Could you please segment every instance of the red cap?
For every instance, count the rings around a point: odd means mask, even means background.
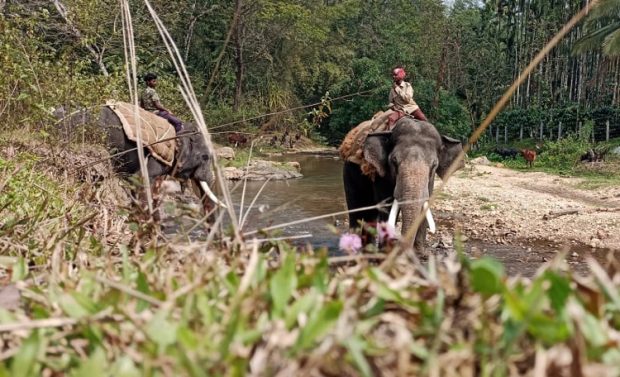
[[[393,71],[393,76],[394,76],[399,79],[402,80],[406,77],[406,73],[404,69],[402,68],[395,68]]]

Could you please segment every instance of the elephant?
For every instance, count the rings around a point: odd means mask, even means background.
[[[210,188],[215,183],[215,178],[211,168],[213,161],[213,154],[208,148],[201,133],[197,131],[195,125],[191,123],[186,123],[183,130],[177,134],[177,144],[173,166],[167,166],[155,158],[149,157],[149,149],[144,147],[144,153],[147,158],[147,170],[150,181],[154,181],[159,177],[170,174],[179,179],[192,181],[203,201],[203,207],[208,214],[213,208],[213,204],[224,206]],[[112,163],[116,172],[122,175],[132,175],[140,172],[140,164],[137,150],[131,150],[136,148],[136,143],[128,138],[123,129],[122,123],[116,114],[108,106],[103,106],[99,118],[99,124],[106,133],[108,148],[113,155],[122,152],[128,152],[112,157]]]
[[[144,148],[144,154],[147,160],[147,170],[150,182],[155,182],[154,186],[155,190],[161,180],[157,179],[170,174],[179,179],[192,182],[195,190],[201,198],[204,209],[208,213],[213,209],[215,204],[226,207],[215,195],[212,190],[215,179],[211,166],[214,160],[213,154],[208,148],[202,135],[192,123],[185,123],[183,131],[177,134],[177,142],[173,164],[169,166],[151,156],[148,148]],[[64,127],[73,129],[88,122],[96,121],[98,130],[102,131],[107,148],[112,156],[112,165],[116,173],[126,178],[140,173],[140,163],[136,143],[128,138],[116,113],[107,106],[102,106],[98,116],[94,116],[93,111],[86,109],[82,109],[64,117],[65,109],[55,111],[53,115],[62,120]]]
[[[349,213],[349,226],[354,227],[361,221],[368,223],[390,220],[394,226],[399,206],[402,214],[402,231],[405,235],[413,225],[415,218],[425,210],[427,216],[418,229],[411,246],[418,252],[425,253],[425,238],[428,225],[434,232],[434,223],[427,202],[433,190],[435,173],[444,179],[450,166],[464,149],[460,141],[440,134],[431,123],[404,117],[395,123],[391,131],[369,133],[362,147],[364,160],[375,170],[374,177],[363,174],[361,164],[346,160],[343,169],[343,180],[348,211],[381,203],[394,203],[389,214],[386,210],[374,209]],[[457,168],[461,168],[465,165],[462,160]]]

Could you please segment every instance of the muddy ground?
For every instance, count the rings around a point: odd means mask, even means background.
[[[585,257],[591,255],[603,261],[609,252],[620,251],[620,187],[609,187],[590,190],[581,188],[584,179],[559,177],[541,172],[523,172],[500,167],[469,164],[465,169],[456,173],[449,181],[435,204],[437,218],[440,225],[437,234],[431,237],[430,241],[434,249],[449,248],[452,238],[452,231],[459,228],[464,235],[468,253],[475,255],[491,255],[503,261],[509,273],[531,275],[539,265],[553,258],[559,250],[567,250],[567,261],[576,271],[585,270]],[[438,181],[436,189],[442,184]]]

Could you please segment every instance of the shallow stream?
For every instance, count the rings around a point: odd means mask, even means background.
[[[295,154],[276,158],[281,161],[296,161],[300,163],[303,178],[284,181],[271,181],[267,183],[249,211],[243,230],[248,231],[266,227],[315,217],[346,210],[342,180],[342,162],[334,156]],[[497,244],[476,240],[471,240],[466,243],[466,252],[474,256],[489,255],[503,262],[508,274],[530,276],[545,262],[552,259],[562,247],[544,242],[517,241],[513,244]],[[337,215],[326,218],[287,226],[278,231],[274,236],[309,236],[291,241],[300,247],[310,242],[315,248],[326,247],[332,253],[337,254],[339,234],[334,234],[329,225],[335,226],[340,232],[346,231],[345,215]],[[594,252],[586,245],[570,243],[568,249],[566,260],[574,270],[581,272],[586,271],[585,257],[589,254],[602,261],[605,257],[607,251],[601,250]],[[245,189],[244,214],[265,182],[262,181],[248,181]],[[231,182],[233,200],[238,214],[244,185]],[[443,213],[435,213],[439,228],[452,228],[451,221],[446,219]],[[434,250],[439,255],[446,250]]]

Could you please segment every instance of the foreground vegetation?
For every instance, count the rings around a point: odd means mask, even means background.
[[[108,204],[105,184],[82,183],[65,168],[73,166],[60,158],[52,167],[39,143],[23,140],[17,144],[13,138],[0,142],[0,218],[1,279],[0,308],[1,376],[63,375],[120,376],[305,375],[309,374],[359,376],[386,375],[477,376],[512,376],[543,372],[547,375],[620,376],[620,299],[618,262],[612,257],[603,268],[591,260],[592,273],[587,277],[574,275],[563,261],[563,252],[530,280],[506,276],[501,265],[488,258],[470,260],[458,254],[422,265],[413,254],[403,253],[391,263],[382,258],[397,248],[384,249],[373,260],[332,258],[323,250],[297,250],[284,242],[230,242],[222,235],[221,242],[162,242],[161,235],[135,232],[138,214]]]

